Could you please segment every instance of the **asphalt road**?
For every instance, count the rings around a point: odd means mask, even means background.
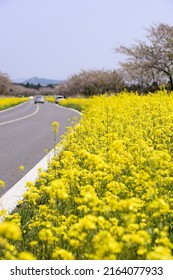
[[[51,103],[45,102],[45,104],[34,104],[33,99],[21,105],[0,113],[0,180],[5,181],[5,187],[1,194],[5,193],[9,189],[15,184],[33,167],[46,155],[46,150],[52,149],[54,145],[54,137],[52,129],[52,122],[57,121],[59,124],[59,131],[57,139],[57,143],[61,140],[60,136],[64,134],[66,130],[66,127],[71,125],[71,122],[75,116],[80,117],[78,113],[69,109],[61,107]],[[24,165],[24,174],[20,173],[19,166]]]

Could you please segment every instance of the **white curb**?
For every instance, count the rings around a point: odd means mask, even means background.
[[[0,211],[3,210],[7,210],[9,213],[13,211],[18,203],[18,201],[23,199],[23,195],[26,191],[26,183],[29,182],[35,182],[38,177],[38,169],[42,168],[40,169],[46,170],[48,169],[48,165],[55,154],[54,153],[54,149],[53,149],[38,163],[20,180],[10,189],[3,195],[1,196],[0,201]],[[59,149],[56,149],[56,155],[59,153],[62,148],[61,146]],[[0,219],[1,221],[1,217]]]

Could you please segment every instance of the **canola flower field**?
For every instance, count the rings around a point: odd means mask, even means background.
[[[62,140],[63,148],[59,155],[55,156],[51,162],[47,172],[40,170],[38,179],[35,183],[28,183],[24,199],[13,214],[0,213],[4,216],[4,220],[0,225],[0,259],[17,259],[108,260],[173,260],[173,93],[169,94],[163,89],[156,93],[145,96],[139,96],[134,93],[122,93],[117,96],[102,96],[86,99],[86,107],[84,106],[85,100],[76,99],[77,105],[82,104],[83,112],[80,123],[76,122],[74,129],[70,128]],[[60,102],[68,104],[68,99]]]
[[[15,106],[28,100],[28,98],[24,97],[21,98],[17,97],[2,97],[4,98],[0,98],[0,111],[11,107]]]

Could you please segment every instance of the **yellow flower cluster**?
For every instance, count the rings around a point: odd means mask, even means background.
[[[63,139],[63,150],[51,161],[48,171],[40,171],[36,184],[29,183],[23,204],[17,208],[20,219],[13,215],[12,222],[21,223],[23,239],[16,241],[21,252],[26,250],[34,255],[36,259],[105,259],[109,260],[116,259],[122,260],[131,259],[173,259],[173,132],[173,94],[168,94],[164,91],[159,91],[155,94],[143,96],[131,93],[123,93],[116,96],[101,96],[86,100],[87,104],[79,124],[75,125],[73,134],[70,129]],[[79,99],[78,103],[82,102],[82,107],[85,101]]]
[[[15,224],[15,222],[4,221],[4,222],[0,224],[0,259],[17,260],[33,260],[35,259],[32,253],[28,252],[18,252],[17,248],[16,247],[13,243],[17,241],[17,240],[21,240],[22,236],[21,230],[19,226]]]
[[[8,97],[4,98],[0,98],[0,111],[6,109],[10,107],[15,106],[19,104],[28,100],[28,98],[24,97],[23,98],[15,97]]]

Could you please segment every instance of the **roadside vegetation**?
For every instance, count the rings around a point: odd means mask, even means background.
[[[46,96],[45,99],[47,101],[53,103],[55,103],[55,96]]]
[[[1,96],[0,101],[0,111],[11,107],[15,106],[24,102],[28,100],[28,98],[26,97],[20,98],[14,97],[10,97],[2,98]]]
[[[72,108],[81,112],[85,109],[87,109],[87,108],[92,102],[93,97],[89,97],[91,98],[70,98],[62,100],[59,103],[59,105],[69,108]]]
[[[11,215],[4,214],[4,221],[0,225],[0,259],[7,259],[94,259],[117,259],[121,260],[132,259],[146,259],[173,260],[173,196],[172,192],[173,176],[173,165],[172,161],[173,153],[173,91],[169,95],[166,90],[161,90],[143,97],[133,93],[122,92],[117,96],[100,96],[77,101],[83,108],[80,124],[75,120],[76,124],[74,128],[70,128],[62,140],[63,150],[51,161],[48,171],[39,170],[39,179],[34,183],[27,183],[27,191],[24,196],[24,201],[20,202],[15,212]],[[54,124],[55,130],[58,134],[58,125]],[[86,100],[87,106],[83,107]]]
[[[68,97],[70,98],[64,99],[59,101],[59,105],[69,108],[70,108],[80,111],[80,112],[85,108],[92,102],[92,98],[83,98],[85,97],[72,98]],[[51,96],[49,96],[44,99],[49,102],[55,103],[55,97]]]

